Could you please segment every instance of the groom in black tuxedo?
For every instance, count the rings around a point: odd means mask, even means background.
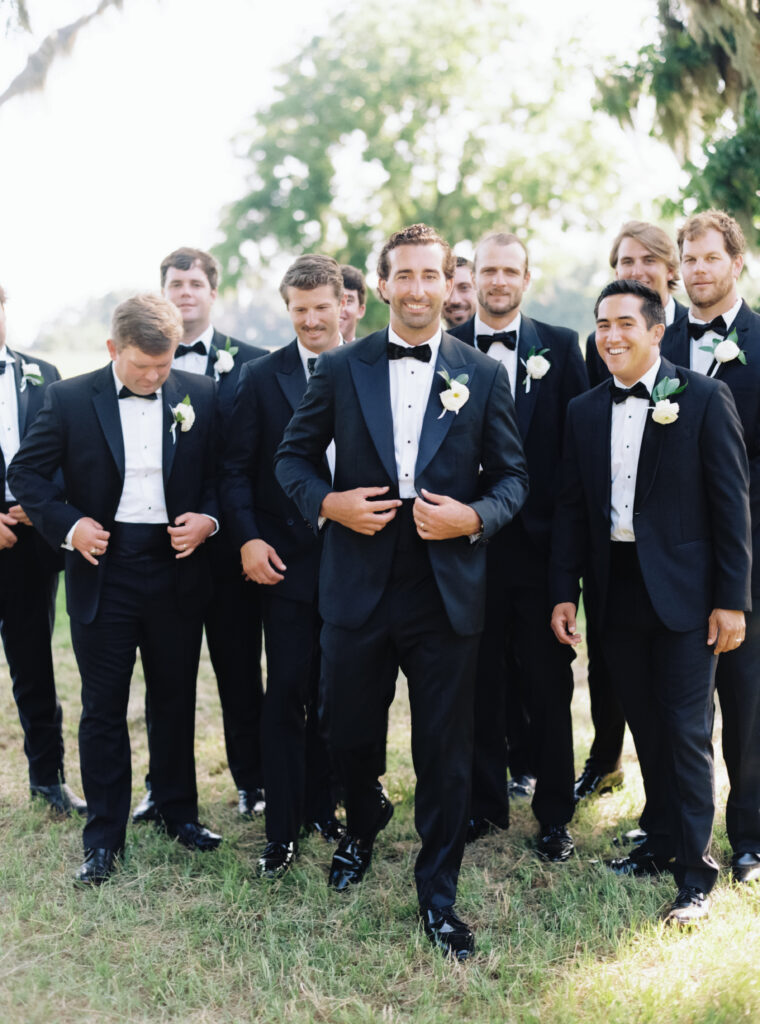
[[[6,346],[5,293],[0,286],[0,632],[13,686],[13,693],[24,735],[24,749],[28,760],[31,797],[44,799],[55,811],[67,815],[73,810],[86,815],[86,805],[65,783],[61,707],[56,694],[51,643],[61,556],[44,541],[9,488],[6,471],[42,406],[48,385],[61,378],[55,366],[41,360],[33,361]]]
[[[552,556],[554,607],[552,627],[561,643],[572,646],[581,641],[575,623],[581,573],[599,637],[636,744],[649,807],[647,840],[630,859],[633,874],[672,868],[679,889],[666,920],[685,925],[706,916],[718,868],[710,853],[714,805],[714,776],[711,738],[716,654],[730,659],[745,637],[744,610],[751,607],[750,572],[751,558],[747,460],[737,411],[728,387],[661,359],[658,347],[664,331],[664,311],[658,294],[638,282],[622,280],[606,286],[596,304],[596,343],[613,378],[569,403],[562,487],[556,510]]]
[[[677,233],[683,280],[691,302],[690,313],[667,329],[662,346],[664,355],[673,362],[714,377],[731,389],[742,424],[749,463],[753,553],[752,594],[756,605],[760,598],[760,318],[737,293],[737,282],[742,269],[746,244],[741,228],[735,220],[723,211],[711,210],[692,216]],[[726,808],[726,826],[732,849],[732,877],[742,884],[760,879],[760,613],[755,609],[747,615],[747,635],[741,650],[717,662],[716,685],[723,720],[722,749],[731,785]]]
[[[548,582],[551,530],[566,411],[569,400],[587,389],[587,377],[576,331],[535,321],[521,312],[522,299],[530,280],[527,249],[516,235],[496,231],[484,237],[476,248],[474,264],[477,311],[473,317],[450,332],[503,364],[508,373],[529,474],[529,496],[519,515],[493,538],[488,548],[486,622],[481,642],[476,680],[473,788],[468,840],[478,839],[493,827],[506,828],[510,822],[506,779],[508,759],[514,782],[534,789],[532,806],[539,823],[538,853],[550,861],[564,861],[573,853],[573,843],[566,826],[574,813],[574,776],[571,704],[573,691],[572,650],[556,643],[548,625],[551,611]],[[527,709],[527,727],[519,713],[523,706]],[[505,734],[510,736],[513,749],[508,751]]]
[[[196,680],[201,640],[203,607],[212,583],[202,543],[218,528],[214,470],[214,384],[206,378],[171,370],[174,350],[183,330],[178,310],[163,298],[145,295],[122,302],[114,312],[108,348],[113,362],[97,371],[51,385],[44,406],[22,444],[9,472],[9,483],[39,531],[54,548],[66,547],[66,584],[73,645],[82,681],[82,713],[79,736],[81,771],[89,814],[84,830],[85,859],[76,877],[81,885],[99,884],[111,875],[117,854],[123,849],[131,794],[131,759],[126,714],[132,670],[139,647],[151,709],[149,738],[151,780],[165,831],[193,850],[214,849],[221,839],[198,823],[193,748]]]
[[[485,541],[515,516],[526,496],[527,476],[506,373],[501,366],[440,330],[441,308],[451,289],[455,259],[447,243],[432,229],[419,223],[394,234],[382,249],[378,264],[380,295],[390,305],[390,327],[320,357],[305,396],[289,426],[276,456],[276,476],[315,532],[326,521],[320,576],[325,714],[331,750],[345,793],[347,832],[333,859],[328,883],[339,891],[362,880],[370,862],[374,840],[393,810],[378,791],[376,769],[399,666],[408,679],[412,717],[412,749],[416,773],[415,822],[423,843],[415,870],[422,922],[428,938],[446,953],[465,960],[474,948],[473,933],[454,911],[458,875],[466,837],[472,758],[473,682],[485,602]],[[337,448],[333,485],[323,478],[323,458],[332,438]]]

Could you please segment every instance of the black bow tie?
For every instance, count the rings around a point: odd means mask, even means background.
[[[313,374],[317,360],[317,357],[307,357],[307,363],[308,375],[310,376]]]
[[[618,387],[611,378],[610,383],[610,390],[613,402],[617,404],[624,401],[628,398],[638,398],[650,401],[650,395],[648,390],[642,381],[639,381],[629,389]]]
[[[393,360],[409,357],[424,362],[430,362],[432,355],[432,351],[430,345],[426,343],[416,346],[401,346],[389,341],[387,345],[388,359]]]
[[[714,332],[725,338],[728,333],[728,328],[722,315],[718,315],[711,321],[705,324],[688,321],[687,326],[689,337],[696,340],[702,339],[703,335],[709,332]]]
[[[205,344],[199,340],[192,345],[178,344],[174,357],[175,359],[186,355],[192,352],[194,352],[204,356],[207,354]]]
[[[137,394],[132,391],[125,385],[119,390],[118,398],[122,399],[130,397],[136,397],[148,400],[156,400],[158,396],[155,392],[147,394]]]
[[[0,376],[1,376],[6,372],[6,368],[8,365],[7,361],[3,360],[0,364]]]
[[[483,352],[487,353],[491,345],[496,342],[500,342],[511,351],[515,351],[517,340],[517,330],[499,332],[492,334],[478,334],[476,340],[478,349]]]

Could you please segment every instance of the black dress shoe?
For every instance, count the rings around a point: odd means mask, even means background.
[[[493,823],[488,819],[483,817],[469,819],[467,829],[466,839],[465,840],[466,844],[472,843],[488,835],[493,834],[507,829],[509,825],[497,825]]]
[[[78,815],[87,816],[87,804],[73,792],[66,783],[56,783],[52,785],[46,786],[30,784],[30,792],[32,799],[40,797],[46,801],[51,808],[62,815],[69,816],[74,810]]]
[[[261,816],[265,810],[265,796],[263,788],[256,788],[249,790],[239,789],[238,794],[239,799],[238,806],[238,812],[240,816],[247,820],[251,820],[254,816]]]
[[[132,822],[136,824],[147,822],[156,822],[160,820],[160,816],[158,808],[153,799],[151,787],[146,784],[146,793],[135,809],[132,816]]]
[[[84,861],[75,875],[75,884],[79,886],[93,886],[102,884],[110,877],[114,870],[120,851],[107,848],[86,848]]]
[[[686,926],[694,924],[704,919],[709,915],[710,905],[710,898],[703,892],[693,887],[683,885],[678,891],[677,896],[664,919],[666,924],[680,926]]]
[[[624,772],[619,768],[608,771],[603,771],[596,767],[587,763],[581,774],[575,782],[574,791],[576,802],[595,795],[600,795],[611,792],[622,787],[624,779]]]
[[[222,841],[222,837],[214,833],[198,822],[179,823],[163,821],[162,825],[169,837],[177,839],[183,845],[189,849],[200,852],[206,852],[216,849]]]
[[[564,825],[541,825],[537,847],[538,854],[544,859],[553,862],[564,862],[574,853],[574,843],[570,834]]]
[[[260,877],[274,879],[283,875],[290,867],[295,859],[297,852],[297,844],[293,842],[268,842],[258,862],[258,873]]]
[[[361,882],[371,862],[373,844],[378,833],[387,826],[393,815],[393,805],[383,792],[379,792],[380,804],[376,821],[371,836],[359,838],[346,833],[341,839],[333,856],[328,876],[328,886],[340,892],[346,891],[350,886]]]
[[[523,774],[512,777],[508,780],[507,787],[508,795],[510,799],[531,799],[535,793],[536,779],[533,775]]]
[[[304,828],[307,834],[314,834],[320,836],[327,843],[336,843],[340,841],[346,833],[346,827],[334,816],[321,821],[311,821],[305,823]]]
[[[643,877],[657,875],[671,871],[674,859],[662,855],[658,855],[646,850],[639,849],[624,857],[604,861],[606,867],[619,876]]]
[[[750,883],[760,879],[760,853],[750,852],[740,854],[734,854],[732,858],[732,878],[738,883]]]
[[[469,958],[474,951],[475,945],[473,932],[457,915],[452,907],[436,909],[420,909],[420,916],[425,934],[432,944],[445,954],[461,962]]]
[[[640,828],[635,828],[624,833],[623,836],[615,836],[612,840],[613,845],[618,846],[639,846],[645,842],[648,837],[648,833],[644,830]]]

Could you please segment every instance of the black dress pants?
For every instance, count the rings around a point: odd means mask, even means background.
[[[202,606],[181,607],[176,593],[177,564],[164,526],[117,525],[112,532],[98,611],[91,624],[71,620],[72,641],[82,681],[82,712],[79,731],[81,774],[89,813],[83,836],[84,847],[122,848],[130,809],[131,783],[131,755],[127,721],[127,707],[136,651],[140,649],[150,707],[148,738],[153,797],[164,820],[180,823],[198,820],[194,752],[195,693],[202,632]]]

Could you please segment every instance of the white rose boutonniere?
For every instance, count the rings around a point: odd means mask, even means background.
[[[700,346],[700,350],[705,351],[710,353],[717,364],[721,364],[732,361],[736,358],[742,365],[747,365],[747,360],[745,352],[739,348],[736,330],[734,328],[725,339],[713,342],[709,342],[704,345]],[[713,372],[718,371],[716,366]]]
[[[225,349],[216,349],[216,357],[214,365],[214,378],[217,382],[221,375],[230,372],[234,366],[234,357],[239,351],[238,346],[231,346],[231,340],[228,336],[226,340]]]
[[[440,370],[439,374],[446,383],[446,387],[439,395],[444,408],[438,419],[442,418],[447,411],[453,411],[457,416],[459,411],[469,399],[469,390],[466,386],[470,378],[466,373],[452,379],[446,370]]]
[[[547,374],[551,367],[551,363],[545,358],[545,353],[549,352],[548,348],[538,350],[534,347],[529,352],[527,358],[520,360],[525,368],[526,375],[523,381],[525,389],[525,394],[529,393],[532,380],[537,380],[542,378]]]
[[[176,430],[178,423],[182,432],[186,432],[191,429],[195,421],[195,412],[190,400],[189,395],[186,395],[182,402],[175,406],[170,408],[173,416],[173,422],[170,429],[172,434],[173,443],[176,443]]]
[[[680,408],[679,403],[670,400],[671,396],[677,395],[685,390],[687,383],[681,384],[678,378],[671,379],[665,376],[655,387],[652,393],[652,399],[654,403],[652,414],[653,421],[661,425],[669,425],[678,419]]]
[[[28,382],[35,386],[39,386],[45,383],[38,364],[21,360],[21,378],[20,391],[22,392],[26,389]]]

